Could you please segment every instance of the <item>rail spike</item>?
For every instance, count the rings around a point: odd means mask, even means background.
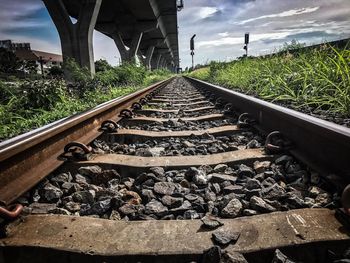
[[[269,133],[266,139],[264,148],[266,153],[269,154],[275,154],[284,152],[290,150],[293,146],[291,141],[286,139],[281,132],[277,131],[272,131],[274,132]]]

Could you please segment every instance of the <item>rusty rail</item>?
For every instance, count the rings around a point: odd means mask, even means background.
[[[60,261],[95,262],[112,259],[149,262],[184,262],[201,259],[203,251],[212,245],[212,231],[203,231],[200,220],[140,221],[130,222],[95,219],[96,218],[53,215],[30,215],[8,225],[6,229],[7,236],[1,239],[2,248],[0,256],[9,262],[13,260],[22,261],[25,257],[34,259],[37,252],[43,263],[47,257]],[[169,83],[171,79],[122,98],[110,101],[84,113],[68,118],[0,144],[0,203],[6,206],[63,163],[56,158],[62,153],[65,145],[73,141],[87,144],[102,134],[98,129],[102,123],[113,125],[111,130],[102,135],[112,140],[115,136],[155,138],[201,135],[204,131],[185,131],[161,132],[127,129],[114,130],[117,126],[120,112],[130,107],[148,93]],[[213,99],[217,96],[234,106],[242,113],[237,125],[217,127],[206,130],[210,134],[232,133],[244,130],[244,126],[252,125],[268,135],[271,131],[293,142],[292,154],[324,175],[333,170],[347,182],[350,174],[347,168],[348,156],[350,152],[350,130],[334,124],[248,96],[198,80],[187,78],[199,89],[208,90],[207,95]],[[301,209],[233,219],[223,219],[224,225],[222,229],[228,231],[233,229],[239,231],[241,237],[236,244],[227,247],[228,251],[242,253],[253,262],[266,262],[266,258],[270,258],[271,251],[278,247],[296,251],[307,258],[307,262],[325,262],[317,249],[323,246],[334,249],[338,248],[345,249],[349,244],[349,230],[338,220],[336,211],[325,209]],[[69,163],[69,169],[97,164],[103,168],[118,167],[119,172],[127,174],[133,169],[154,167],[179,168],[204,165],[215,165],[219,163],[251,163],[256,160],[270,160],[274,156],[265,154],[262,147],[200,156],[177,156],[145,157],[116,154],[92,154],[88,160]],[[146,122],[165,121],[168,119],[156,118],[134,117],[123,122]],[[207,115],[195,118],[181,118],[185,120],[207,120],[208,116],[224,118],[224,116]],[[2,210],[10,217],[20,210],[19,206],[12,211]]]
[[[118,115],[121,110],[129,107],[147,94],[155,90],[168,84],[172,79],[168,79],[126,96],[109,101],[94,108],[73,116],[55,122],[25,134],[16,137],[0,144],[0,205],[8,205],[36,184],[51,172],[61,165],[62,161],[58,160],[58,156],[62,153],[65,145],[73,141],[77,141],[81,143],[87,144],[96,138],[101,134],[98,130],[102,122],[108,119],[119,120]]]

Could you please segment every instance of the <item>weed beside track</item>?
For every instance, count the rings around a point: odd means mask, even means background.
[[[32,81],[0,82],[0,141],[7,139],[66,117],[94,107],[106,101],[132,93],[137,90],[169,77],[171,73],[164,70],[160,70],[152,72],[148,72],[144,68],[126,64],[120,67],[111,67],[97,73],[95,78],[91,79],[90,75],[84,69],[80,69],[74,62],[70,62],[69,68],[72,73],[73,83],[67,83],[63,80],[59,79],[45,79]]]
[[[223,86],[279,104],[293,108],[339,124],[350,126],[350,55],[349,44],[344,48],[336,48],[326,44],[318,48],[301,50],[297,52],[283,52],[273,56],[249,58],[225,63],[212,62],[209,66],[192,72],[190,76]]]

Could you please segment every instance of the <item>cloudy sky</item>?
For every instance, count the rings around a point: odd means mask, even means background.
[[[205,63],[212,60],[227,61],[243,54],[244,32],[250,32],[249,54],[256,55],[270,53],[285,43],[295,39],[302,43],[311,44],[350,37],[350,0],[184,0],[185,8],[178,13],[179,27],[179,39],[181,64],[183,68],[190,66],[191,60],[189,48],[189,38],[196,33],[195,46],[195,63]],[[17,42],[30,42],[33,49],[57,53],[61,52],[58,34],[41,0],[0,0],[1,5],[0,12],[0,39],[10,39]],[[120,55],[112,40],[95,31],[94,36],[94,47],[95,59],[103,58],[115,65],[119,59]]]

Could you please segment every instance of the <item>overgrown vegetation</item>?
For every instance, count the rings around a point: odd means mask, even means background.
[[[199,69],[189,74],[191,76],[256,96],[269,101],[292,105],[295,108],[299,108],[315,110],[323,110],[344,116],[350,116],[350,43],[344,48],[336,48],[326,44],[314,49],[302,49],[297,51],[293,51],[296,42],[291,45],[285,45],[281,53],[271,56],[243,59],[226,63],[211,62],[208,67]]]
[[[119,67],[113,67],[103,62],[94,78],[92,78],[88,70],[80,68],[74,61],[70,60],[64,65],[65,69],[70,73],[70,80],[67,84],[62,78],[59,78],[60,74],[53,74],[55,78],[44,79],[32,81],[26,81],[9,83],[0,81],[0,141],[44,125],[54,121],[91,108],[99,104],[114,98],[129,94],[139,89],[157,81],[170,77],[171,73],[168,71],[155,71],[151,72],[142,67],[131,64],[125,64]],[[54,69],[59,73],[59,70]]]
[[[18,59],[14,53],[5,49],[6,48],[0,48],[0,72],[7,73],[15,73],[18,68],[20,67],[20,63]]]

